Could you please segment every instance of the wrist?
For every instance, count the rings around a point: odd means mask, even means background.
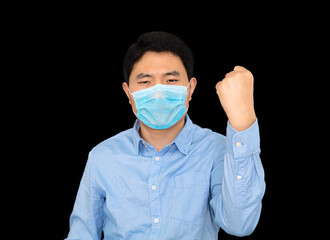
[[[239,117],[236,117],[228,118],[229,122],[230,125],[236,130],[240,132],[245,130],[249,128],[256,120],[256,116],[254,112],[253,113]]]

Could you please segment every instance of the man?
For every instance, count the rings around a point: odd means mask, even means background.
[[[126,54],[123,65],[125,81],[122,86],[137,119],[133,127],[114,136],[100,143],[91,150],[80,185],[70,221],[70,230],[67,240],[77,239],[90,240],[100,239],[103,231],[104,239],[173,239],[178,240],[191,239],[209,240],[218,238],[219,227],[231,235],[242,236],[251,234],[257,225],[261,210],[261,203],[265,190],[264,173],[260,158],[258,125],[253,104],[253,74],[243,67],[237,66],[216,84],[216,92],[228,118],[226,137],[210,130],[194,125],[187,114],[189,103],[198,82],[193,76],[194,61],[191,51],[181,39],[169,33],[163,32],[150,32],[141,35],[135,43],[131,45]]]

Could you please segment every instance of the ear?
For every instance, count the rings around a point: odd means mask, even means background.
[[[128,90],[129,87],[128,86],[126,82],[123,82],[122,87],[129,100],[130,105],[131,104],[130,99],[130,94]]]
[[[189,93],[190,91],[189,102],[192,98],[192,95],[196,87],[197,83],[197,79],[193,77],[193,78],[190,79],[190,89]]]

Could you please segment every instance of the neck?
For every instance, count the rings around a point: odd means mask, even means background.
[[[164,147],[172,142],[180,132],[183,128],[185,124],[185,114],[178,122],[169,128],[165,129],[153,129],[144,124],[141,120],[140,123],[140,131],[139,131],[141,138],[156,148],[157,151],[159,151]]]

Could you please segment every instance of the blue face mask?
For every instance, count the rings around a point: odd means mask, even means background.
[[[137,118],[145,124],[151,128],[156,129],[165,129],[170,127],[176,123],[188,110],[184,105],[188,87],[190,83],[186,86],[168,85],[158,84],[152,87],[137,91],[133,93],[128,89],[134,99],[137,111],[137,114],[133,111]]]

